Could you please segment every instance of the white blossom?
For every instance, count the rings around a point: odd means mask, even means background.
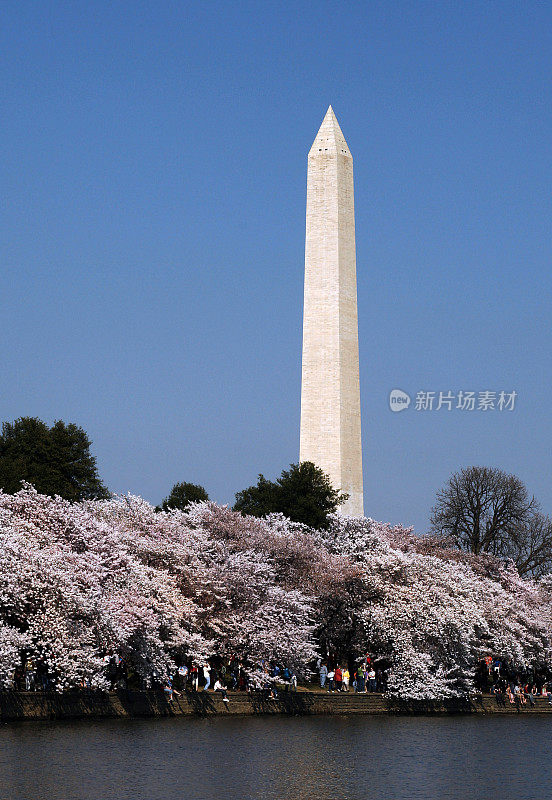
[[[318,657],[357,658],[368,651],[389,665],[389,692],[407,698],[440,698],[464,695],[471,690],[476,661],[491,652],[522,668],[550,661],[552,580],[548,575],[537,582],[521,579],[513,567],[488,556],[469,556],[432,537],[416,537],[411,529],[339,516],[333,517],[328,531],[316,532],[276,514],[264,519],[248,518],[212,503],[195,503],[185,511],[156,512],[150,504],[137,496],[73,503],[40,495],[28,484],[17,495],[0,494],[0,686],[8,686],[22,657],[43,658],[56,689],[84,686],[108,688],[104,657],[110,650],[123,658],[147,686],[154,675],[161,679],[173,673],[180,658],[202,663],[211,656],[235,657],[256,675],[267,662],[280,662],[306,678]]]

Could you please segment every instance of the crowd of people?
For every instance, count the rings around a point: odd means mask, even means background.
[[[239,691],[262,694],[267,699],[277,698],[279,692],[297,692],[298,679],[293,669],[285,665],[266,661],[261,663],[261,669],[252,670],[233,657],[225,659],[216,657],[202,663],[191,661],[181,663],[172,676],[163,680],[154,673],[148,686],[134,674],[130,664],[116,653],[109,651],[103,657],[106,679],[111,690],[123,688],[152,688],[163,689],[169,701],[186,692],[212,692],[221,695],[224,702],[229,702],[228,691]],[[544,698],[552,705],[552,673],[545,664],[538,668],[517,668],[508,660],[489,654],[477,664],[473,685],[476,690],[494,695],[498,705],[534,706],[537,697]],[[318,660],[316,668],[320,690],[332,693],[353,691],[360,694],[387,692],[389,665],[384,659],[375,659],[367,654],[353,662],[338,659]],[[47,691],[52,689],[52,682],[45,659],[26,657],[15,670],[13,676],[13,689],[20,691]],[[89,688],[84,681],[81,688]]]
[[[245,691],[248,687],[248,677],[241,664],[233,660],[227,661],[218,660],[218,664],[207,662],[200,664],[192,662],[180,664],[173,677],[169,677],[164,683],[163,687],[168,699],[172,701],[174,696],[187,691],[212,691],[221,695],[224,702],[229,702],[227,693],[228,689]]]
[[[221,693],[223,701],[229,702],[227,690],[261,693],[266,699],[276,699],[279,691],[296,692],[298,681],[295,672],[287,666],[262,662],[260,671],[249,672],[240,662],[232,658],[228,660],[216,659],[199,665],[193,662],[183,664],[179,666],[174,676],[164,682],[164,689],[168,698],[172,701],[174,696],[187,691],[199,691]]]
[[[367,654],[356,662],[351,670],[348,662],[343,664],[338,661],[328,663],[320,660],[317,666],[320,680],[320,688],[329,692],[348,692],[351,688],[357,693],[370,693],[375,692],[382,693],[387,691],[388,679],[388,671],[383,663],[375,663],[369,654]]]
[[[51,687],[51,683],[46,662],[41,658],[34,660],[30,657],[23,660],[22,662],[14,671],[12,680],[13,688],[20,691],[48,691]]]
[[[485,658],[481,659],[476,670],[475,685],[480,691],[490,693],[494,695],[499,706],[504,706],[508,703],[519,707],[527,705],[534,706],[537,697],[547,698],[548,703],[552,706],[552,675],[547,667],[543,665],[539,668],[532,668],[528,666],[523,669],[517,669],[507,660],[488,654]]]

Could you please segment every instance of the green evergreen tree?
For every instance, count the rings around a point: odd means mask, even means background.
[[[326,529],[328,525],[328,515],[334,512],[349,496],[332,487],[328,476],[311,462],[303,462],[299,464],[291,464],[289,470],[284,470],[279,478],[274,482],[268,480],[260,473],[256,487],[252,486],[237,493],[233,510],[254,516],[263,517],[270,513],[280,512],[290,519],[318,529]]]
[[[201,485],[186,482],[182,482],[174,485],[168,497],[162,501],[161,509],[165,511],[172,509],[184,510],[191,502],[197,502],[210,500],[206,491]]]
[[[98,475],[95,457],[90,452],[90,439],[82,428],[72,423],[67,424],[59,419],[51,428],[38,418],[22,417],[12,422],[3,423],[0,438],[0,487],[4,492],[12,494],[20,490],[22,480],[31,483],[39,493],[53,496],[57,494],[70,501],[108,498],[110,494]]]

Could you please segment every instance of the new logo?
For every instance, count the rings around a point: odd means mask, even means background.
[[[397,389],[393,389],[390,393],[389,398],[389,406],[392,412],[399,412],[407,409],[410,404],[411,400],[410,396],[406,393],[401,390]]]

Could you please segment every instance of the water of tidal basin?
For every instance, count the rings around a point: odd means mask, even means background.
[[[551,750],[552,719],[545,717],[517,717],[437,718],[319,717],[120,720],[91,722],[23,723],[0,728],[0,799],[5,800],[261,800],[452,800],[475,798],[538,800],[552,797]]]

